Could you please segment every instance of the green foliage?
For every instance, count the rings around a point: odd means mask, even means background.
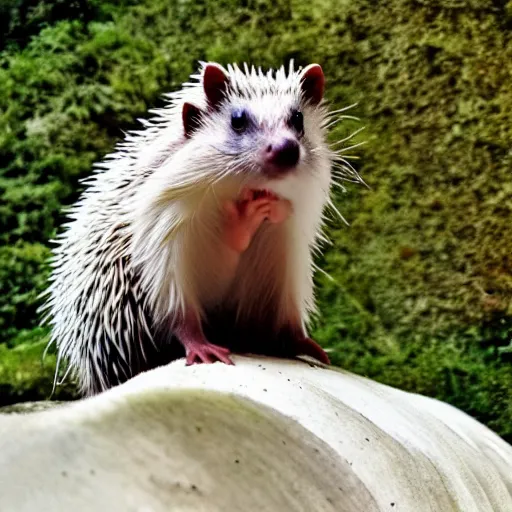
[[[50,255],[49,249],[41,244],[19,243],[15,245],[0,247],[0,281],[3,292],[0,298],[0,331],[2,335],[1,340],[11,342],[17,334],[28,328],[36,326],[37,318],[36,311],[39,304],[38,295],[42,293],[46,286],[46,276],[45,265]]]
[[[315,336],[331,349],[334,362],[392,385],[438,397],[463,408],[512,440],[511,356],[502,350],[512,337],[511,182],[512,113],[510,28],[512,20],[510,2],[446,0],[392,0],[388,2],[317,0],[163,0],[70,2],[35,0],[2,0],[0,6],[4,38],[0,43],[0,224],[0,284],[0,337],[19,351],[47,334],[37,328],[37,294],[44,288],[48,242],[62,220],[61,207],[77,199],[79,179],[89,175],[93,161],[101,159],[147,109],[159,104],[160,93],[178,88],[201,60],[246,61],[265,66],[278,66],[292,58],[299,64],[321,62],[328,80],[327,95],[335,108],[359,101],[354,113],[362,118],[367,129],[346,144],[369,143],[352,151],[361,157],[356,163],[371,190],[350,186],[336,194],[336,205],[352,226],[331,220],[328,231],[333,243],[318,263],[333,277],[318,276],[321,316],[315,324]],[[332,140],[340,139],[361,126],[349,119],[333,127]],[[21,364],[6,347],[1,345],[0,365]]]
[[[21,401],[29,401],[45,399],[51,397],[55,399],[71,399],[74,395],[74,390],[68,385],[56,387],[56,391],[52,396],[55,362],[55,355],[50,355],[43,361],[43,353],[48,339],[44,338],[37,341],[28,342],[11,349],[4,345],[0,344],[0,395],[2,399],[1,405],[7,405]]]

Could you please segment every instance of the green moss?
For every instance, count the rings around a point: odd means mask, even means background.
[[[145,0],[112,4],[95,0],[86,16],[82,11],[40,21],[40,12],[54,12],[57,0],[31,18],[30,38],[6,41],[0,65],[0,157],[5,164],[0,172],[1,224],[0,277],[5,296],[0,303],[0,337],[14,347],[36,324],[37,293],[45,282],[47,245],[61,221],[60,207],[77,199],[79,179],[89,174],[92,162],[101,158],[147,109],[158,104],[160,93],[177,88],[195,68],[197,60],[246,61],[273,67],[294,58],[298,64],[320,61],[327,75],[327,96],[335,108],[359,102],[353,113],[360,116],[367,129],[349,143],[369,142],[353,151],[361,158],[355,162],[371,190],[351,185],[336,194],[336,205],[351,224],[349,229],[338,221],[330,221],[328,231],[334,243],[318,261],[334,280],[318,276],[321,316],[315,326],[315,337],[334,350],[332,359],[345,367],[396,386],[442,398],[465,409],[511,440],[510,354],[498,351],[510,343],[512,327],[512,261],[510,256],[512,200],[511,164],[512,126],[510,3],[449,0],[392,0],[388,2],[317,0],[179,1]],[[347,120],[334,127],[331,140],[342,138],[361,125]],[[11,33],[18,29],[14,10]]]
[[[38,295],[43,292],[46,286],[46,262],[50,254],[49,248],[41,244],[19,243],[15,245],[0,247],[0,281],[3,292],[0,296],[0,326],[1,340],[8,343],[21,331],[37,326],[37,316],[36,311],[39,303]]]
[[[47,337],[22,344],[10,349],[5,345],[0,344],[0,406],[6,405],[22,401],[43,400],[51,397],[57,400],[63,400],[72,398],[76,395],[73,387],[69,384],[65,386],[57,386],[56,391],[53,395],[52,390],[56,359],[55,355],[49,354],[43,362],[43,353],[47,343]],[[32,337],[37,339],[37,335]]]

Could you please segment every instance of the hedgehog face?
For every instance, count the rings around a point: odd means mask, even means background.
[[[202,80],[206,105],[201,109],[186,103],[183,109],[183,119],[186,135],[211,147],[218,169],[228,169],[227,179],[235,177],[267,187],[286,189],[285,183],[293,181],[294,177],[314,172],[320,167],[330,167],[325,146],[323,128],[326,112],[321,104],[324,88],[324,75],[319,65],[312,65],[299,72],[290,71],[287,76],[283,67],[275,73],[262,74],[261,70],[242,71],[237,67],[229,67],[227,71],[215,64],[206,64],[203,71]],[[224,165],[218,165],[224,159]]]
[[[301,110],[301,105],[290,97],[286,105],[279,105],[279,112],[273,104],[273,98],[262,98],[257,102],[246,100],[240,100],[226,108],[223,116],[225,137],[223,142],[226,150],[232,154],[243,156],[246,160],[245,173],[272,179],[280,179],[299,168],[307,153],[307,141],[304,141],[304,116]]]

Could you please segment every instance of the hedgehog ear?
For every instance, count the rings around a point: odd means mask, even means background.
[[[325,78],[321,66],[317,64],[311,64],[305,68],[301,74],[301,88],[304,99],[314,105],[319,104],[323,97],[325,84]]]
[[[203,72],[203,86],[205,94],[211,107],[216,109],[224,98],[228,86],[229,78],[224,70],[220,65],[210,63],[205,65]]]
[[[190,138],[194,131],[199,128],[202,113],[200,109],[193,105],[189,103],[184,103],[182,111],[182,119],[184,128],[185,136],[188,138]]]

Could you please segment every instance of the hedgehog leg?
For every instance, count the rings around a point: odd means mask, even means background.
[[[312,357],[325,364],[331,364],[327,354],[318,343],[306,335],[302,327],[287,328],[290,341],[289,351],[290,349],[293,356],[304,355]]]
[[[312,357],[325,364],[330,364],[329,358],[327,354],[318,343],[311,338],[306,336],[297,339],[295,343],[295,347],[296,355],[307,355]]]
[[[176,330],[176,335],[181,343],[184,347],[186,352],[186,365],[190,365],[196,362],[209,364],[214,362],[219,361],[229,365],[234,365],[230,357],[230,353],[229,349],[209,343],[202,330],[201,324],[196,315],[187,314]]]

